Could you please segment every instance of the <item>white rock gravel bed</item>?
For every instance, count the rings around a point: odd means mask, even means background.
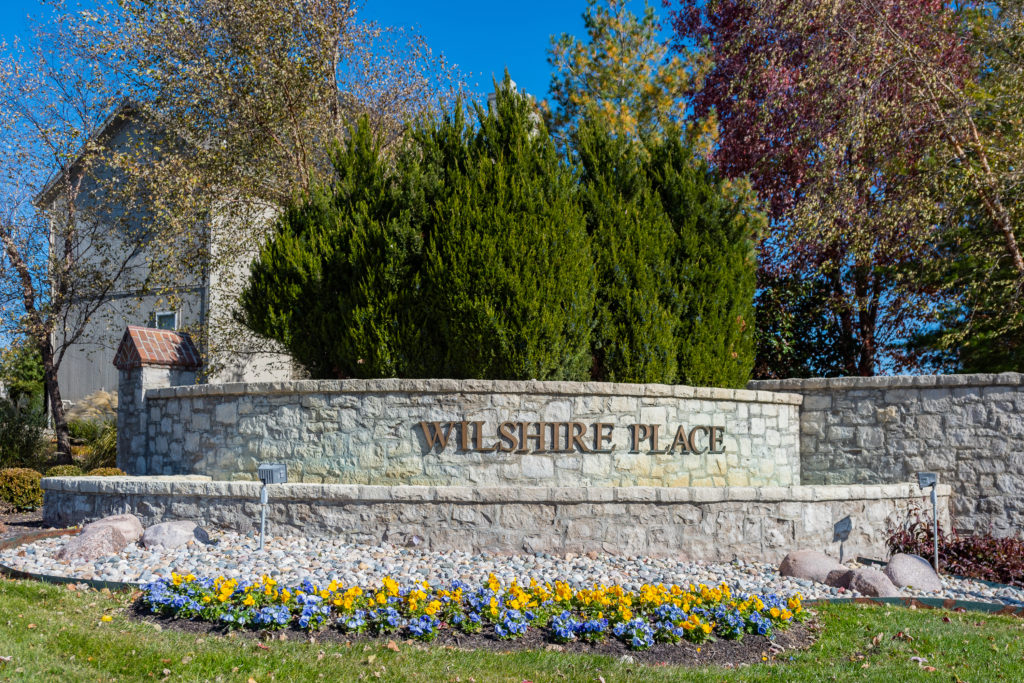
[[[742,593],[801,593],[808,599],[860,596],[856,593],[805,580],[779,576],[775,565],[757,562],[710,564],[653,558],[608,556],[595,554],[563,558],[546,555],[493,555],[488,553],[432,552],[389,546],[361,546],[298,538],[268,538],[264,552],[258,551],[258,539],[230,532],[216,535],[210,545],[192,543],[176,550],[146,549],[133,544],[116,556],[103,557],[93,562],[69,564],[56,558],[69,537],[56,537],[0,552],[0,564],[25,572],[97,580],[145,583],[175,572],[246,579],[268,574],[287,586],[308,578],[321,584],[336,579],[348,585],[375,585],[386,575],[402,582],[425,580],[435,585],[446,585],[457,579],[470,583],[483,582],[491,572],[506,583],[512,580],[565,581],[577,587],[617,583],[634,590],[644,583],[717,584],[724,582]],[[942,577],[943,591],[931,594],[904,588],[905,596],[938,597],[1024,606],[1024,589],[994,588],[980,582]]]

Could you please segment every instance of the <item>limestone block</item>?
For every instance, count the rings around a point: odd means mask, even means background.
[[[856,428],[856,446],[863,449],[878,449],[882,447],[884,443],[884,433],[882,429],[878,427],[860,426]]]
[[[521,463],[523,476],[530,479],[550,479],[554,474],[554,464],[550,456],[534,455],[523,455]]]

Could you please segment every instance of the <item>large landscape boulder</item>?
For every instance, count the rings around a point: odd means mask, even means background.
[[[57,559],[66,562],[90,562],[105,556],[118,554],[130,543],[116,526],[100,526],[88,530],[84,529],[79,535],[72,537],[57,555]]]
[[[876,569],[866,567],[854,570],[848,578],[848,589],[858,592],[865,596],[874,597],[900,597],[900,591],[889,579],[884,573]]]
[[[920,556],[911,554],[897,554],[892,557],[883,572],[896,587],[911,587],[918,590],[930,592],[937,592],[943,589],[941,581],[929,562]]]
[[[82,530],[82,536],[93,530],[103,527],[109,527],[116,528],[124,537],[128,543],[137,543],[142,537],[144,529],[142,524],[138,517],[130,514],[120,514],[103,518],[94,522],[85,525]]]
[[[834,559],[820,552],[809,550],[799,550],[788,553],[779,565],[779,575],[784,576],[812,580],[823,584],[830,572],[837,570],[846,570],[844,566]]]
[[[208,543],[210,539],[208,533],[196,523],[191,521],[170,521],[157,524],[147,528],[142,537],[142,544],[147,548],[161,547],[165,549],[174,549],[184,546],[190,542]]]

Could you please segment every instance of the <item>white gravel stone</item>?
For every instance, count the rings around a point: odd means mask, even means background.
[[[291,537],[268,537],[264,552],[258,551],[258,539],[231,532],[211,533],[211,544],[190,543],[183,547],[169,550],[128,545],[120,554],[88,562],[76,561],[70,564],[56,558],[70,537],[49,538],[0,552],[0,564],[25,572],[89,579],[117,576],[120,581],[142,583],[177,572],[208,576],[223,575],[242,579],[270,575],[286,585],[300,583],[305,577],[325,584],[334,578],[347,584],[374,585],[387,575],[401,582],[425,581],[444,586],[456,579],[472,583],[483,582],[491,572],[506,583],[515,578],[524,583],[533,577],[540,581],[564,580],[578,587],[617,583],[634,590],[644,583],[713,584],[724,582],[741,593],[800,593],[807,599],[856,597],[860,594],[807,580],[780,576],[773,564],[754,562],[715,564],[679,561],[673,559],[600,555],[560,558],[549,555],[496,555],[488,553],[435,552],[392,546],[349,545],[326,540]],[[942,590],[932,593],[906,588],[902,596],[936,597],[1024,606],[1024,589],[996,588],[980,582],[941,576]]]

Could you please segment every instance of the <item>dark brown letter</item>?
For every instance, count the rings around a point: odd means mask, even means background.
[[[680,453],[685,453],[689,452],[689,447],[685,425],[680,425],[678,428],[673,441],[669,449],[670,452],[675,452],[677,448],[681,449]]]
[[[632,437],[632,451],[636,452],[640,450],[639,446],[640,442],[649,436],[649,429],[648,425],[640,424],[631,425]]]
[[[520,425],[520,433],[519,452],[530,452],[527,446],[528,440],[533,440],[537,443],[534,452],[543,452],[546,450],[545,443],[545,428],[547,423],[542,422],[536,423],[530,423],[522,422]],[[538,434],[528,434],[528,428],[530,424],[536,424],[538,428]]]
[[[610,423],[594,423],[595,433],[595,442],[594,451],[599,452],[611,452],[612,449],[604,449],[603,446],[606,442],[611,442],[612,438],[612,432],[614,425]],[[610,430],[606,435],[605,429]]]
[[[499,425],[498,432],[499,437],[498,450],[502,452],[510,452],[516,450],[518,443],[515,433],[515,423],[509,422],[504,422]],[[505,441],[509,444],[506,447]]]
[[[452,428],[452,423],[446,423],[446,427],[443,433],[439,422],[420,422],[420,425],[426,439],[428,450],[433,450],[435,443],[439,444],[442,450],[446,447],[448,438]]]
[[[570,437],[568,444],[569,450],[576,448],[585,453],[590,452],[590,448],[584,443],[583,438],[587,430],[585,423],[574,422],[569,423]]]
[[[709,443],[710,453],[717,454],[724,453],[724,427],[718,427],[712,426],[710,429]]]
[[[695,438],[695,433],[699,430],[709,434],[709,429],[704,426],[698,426],[691,429],[689,436],[690,450],[696,454],[703,453],[708,451],[708,447],[706,446],[702,449],[697,449]]]

